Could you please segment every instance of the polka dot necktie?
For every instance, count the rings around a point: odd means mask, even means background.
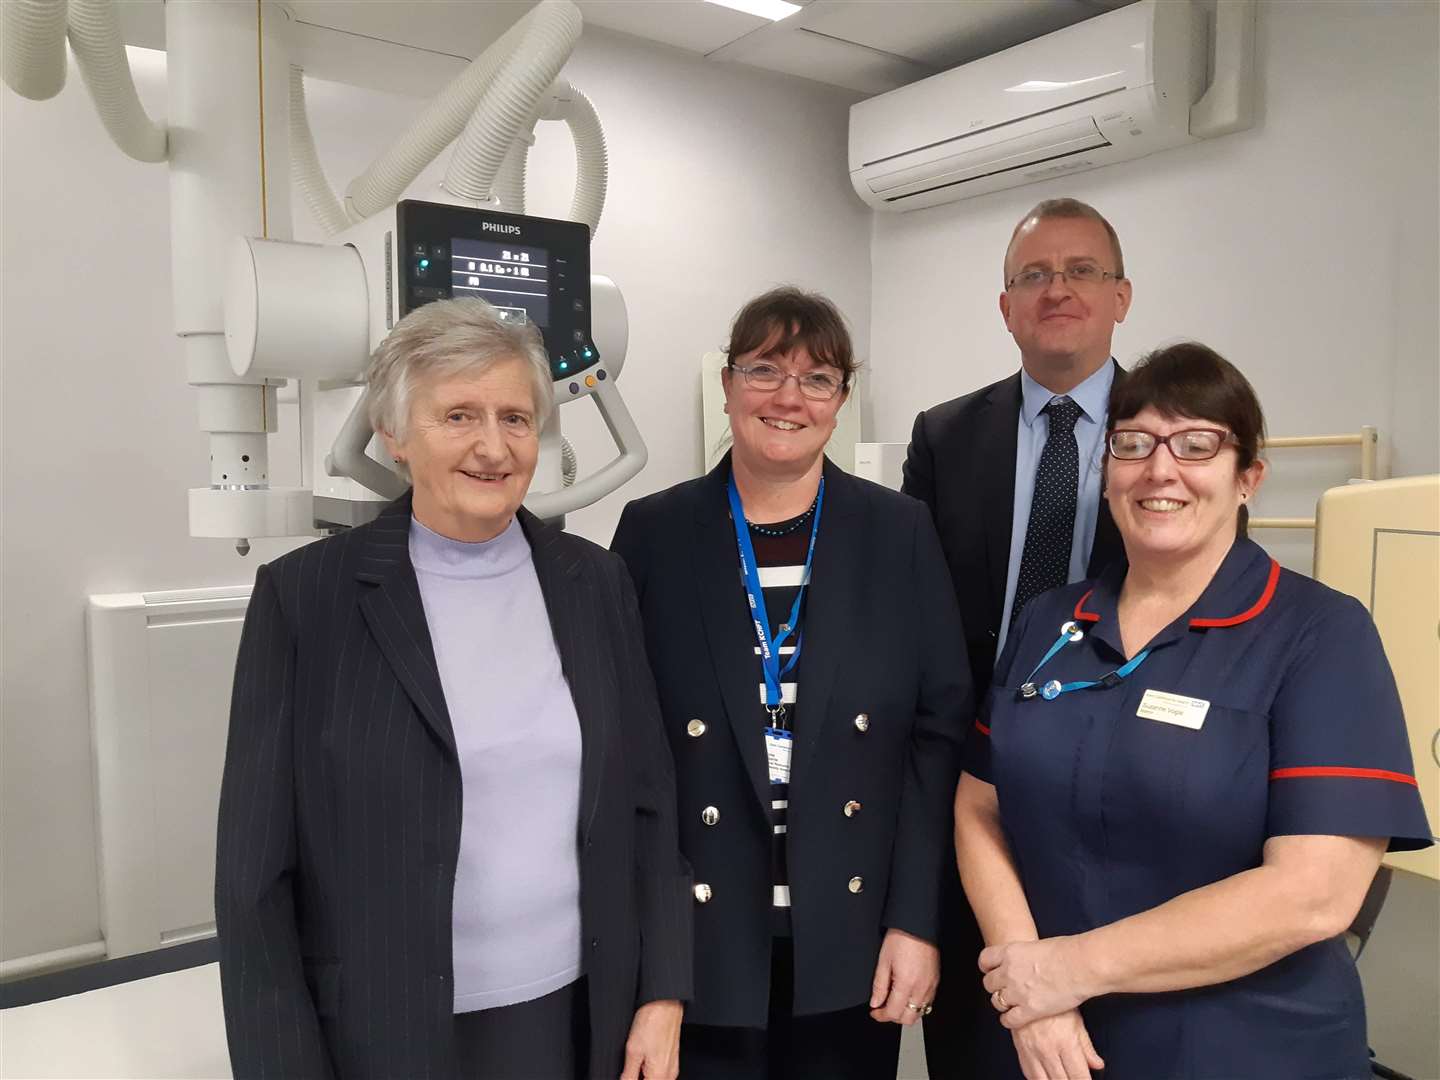
[[[1055,397],[1041,410],[1049,416],[1049,432],[1037,466],[1029,516],[1012,611],[1012,619],[1018,615],[1028,601],[1040,593],[1065,584],[1068,578],[1077,502],[1078,474],[1078,451],[1073,429],[1082,411],[1069,397]]]

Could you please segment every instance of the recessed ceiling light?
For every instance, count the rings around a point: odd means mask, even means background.
[[[778,21],[801,10],[801,5],[783,0],[705,0],[708,2],[774,21]]]

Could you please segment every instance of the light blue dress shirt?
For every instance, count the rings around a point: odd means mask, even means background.
[[[1008,632],[1031,507],[1037,466],[1049,433],[1049,416],[1041,411],[1056,396],[1067,396],[1083,410],[1074,429],[1079,458],[1077,505],[1068,578],[1071,582],[1084,578],[1095,534],[1102,475],[1102,452],[1107,408],[1115,367],[1110,360],[1066,395],[1055,395],[1021,369],[1022,401],[1018,422],[1011,538],[1004,604],[996,654],[1003,649]]]

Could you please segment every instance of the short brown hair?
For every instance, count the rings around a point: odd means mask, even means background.
[[[820,294],[806,291],[792,285],[784,285],[771,290],[749,301],[735,317],[726,349],[729,367],[733,367],[736,357],[767,347],[770,353],[785,355],[798,347],[804,347],[816,362],[836,367],[842,374],[844,385],[848,388],[858,367],[849,331],[842,315],[832,301]]]
[[[1157,349],[1141,359],[1136,366],[1113,383],[1109,405],[1108,430],[1113,432],[1118,424],[1132,419],[1149,406],[1168,416],[1216,422],[1233,434],[1237,451],[1237,470],[1244,471],[1258,459],[1265,436],[1265,421],[1258,397],[1243,373],[1214,350],[1198,342],[1182,342]]]
[[[1019,232],[1029,223],[1052,219],[1087,219],[1098,223],[1103,227],[1109,239],[1115,264],[1114,273],[1117,279],[1123,279],[1125,275],[1122,248],[1115,229],[1100,212],[1088,204],[1076,199],[1067,197],[1045,200],[1037,204],[1019,220],[1012,231],[1002,266],[1002,275],[1008,274],[1008,258]]]

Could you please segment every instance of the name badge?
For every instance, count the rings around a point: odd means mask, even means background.
[[[793,743],[793,734],[786,730],[770,727],[765,729],[765,740],[770,784],[790,783],[791,759],[791,751]]]
[[[1136,714],[1140,718],[1148,719],[1196,730],[1201,729],[1210,705],[1208,701],[1151,689],[1145,692]]]

